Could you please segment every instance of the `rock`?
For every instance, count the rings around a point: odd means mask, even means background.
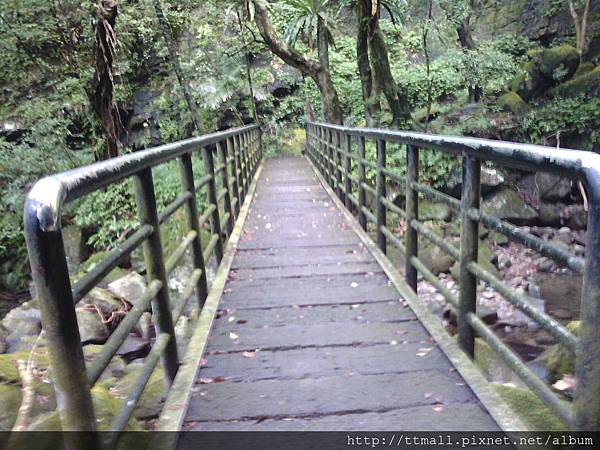
[[[95,287],[79,302],[79,305],[93,305],[99,308],[100,311],[105,315],[109,315],[114,312],[118,311],[122,311],[126,309],[126,305],[119,299],[114,297],[108,290]]]
[[[120,411],[122,407],[122,400],[116,397],[104,385],[96,385],[91,390],[94,410],[97,420],[97,427],[98,431],[108,431],[112,421]],[[60,431],[60,421],[57,412],[53,411],[39,416],[34,419],[26,431],[38,432],[47,431]],[[142,428],[135,418],[131,418],[126,426],[125,431],[141,431]],[[44,446],[40,441],[40,447],[37,447],[38,450],[57,448],[50,446],[51,447]]]
[[[508,188],[502,188],[502,189],[488,196],[483,202],[483,211],[488,214],[504,219],[517,224],[524,224],[538,217],[537,212],[523,201],[514,191]]]
[[[127,300],[130,304],[135,305],[146,288],[145,278],[135,272],[129,272],[126,276],[111,282],[108,286],[108,290],[113,296]]]
[[[437,276],[440,273],[446,273],[450,271],[450,269],[454,263],[454,259],[441,250],[438,246],[432,244],[424,238],[419,240],[419,248],[418,252],[419,258],[428,269]],[[458,242],[455,238],[453,241],[456,243]]]
[[[14,385],[0,384],[0,404],[2,407],[0,410],[0,431],[6,432],[11,430],[17,417],[18,410],[21,404],[21,387]]]
[[[563,222],[563,213],[565,205],[558,203],[544,203],[540,203],[538,212],[539,216],[539,221],[542,225],[547,226],[560,226]]]
[[[565,208],[564,212],[567,226],[574,230],[583,230],[587,229],[587,213],[584,208],[582,204],[572,204],[574,205],[569,205]]]
[[[131,334],[127,336],[124,342],[119,349],[116,354],[120,356],[127,362],[132,361],[136,359],[145,357],[151,350],[151,346],[150,342],[134,335]]]
[[[484,243],[480,241],[478,248],[478,262],[483,268],[499,278],[499,273],[496,267],[495,262],[497,262],[497,255],[488,247]],[[459,279],[459,263],[457,260],[451,268],[451,273],[454,279]]]
[[[110,332],[107,326],[103,323],[102,318],[97,311],[81,307],[76,307],[76,313],[80,336],[81,341],[83,345],[88,344],[104,344],[110,335]]]
[[[35,307],[37,303],[32,301],[24,303],[19,307],[12,309],[2,320],[1,325],[5,332],[3,339],[6,346],[5,351],[10,352],[17,351],[20,343],[27,337],[37,337],[41,331],[41,315],[40,310]]]
[[[542,257],[536,261],[536,265],[541,272],[548,272],[546,273],[552,272],[556,269],[556,265],[553,260],[550,259],[545,257]]]
[[[572,319],[572,314],[569,310],[562,308],[557,308],[549,311],[548,311],[550,315],[554,316],[556,319],[561,320],[563,321]]]
[[[450,207],[443,203],[434,203],[426,201],[420,201],[418,214],[421,221],[450,221],[452,217],[452,211]]]
[[[501,246],[506,245],[509,243],[509,239],[506,235],[494,231],[490,231],[492,232],[489,232],[487,238],[490,243]],[[505,266],[508,267],[510,266]]]
[[[162,368],[158,367],[151,376],[138,404],[135,409],[133,414],[136,419],[145,419],[154,418],[158,416],[162,408],[166,393]],[[111,390],[112,393],[119,398],[126,398],[141,373],[141,364],[135,364],[134,368],[130,370],[128,374],[120,380],[115,383]]]
[[[490,167],[483,165],[481,168],[480,181],[482,194],[485,194],[495,190],[504,183],[505,177],[499,169]],[[460,198],[462,181],[461,169],[457,168],[447,175],[445,184],[439,189],[443,192],[456,198]]]
[[[70,270],[75,271],[78,266],[88,257],[88,252],[82,230],[78,225],[68,225],[62,228],[62,232],[63,240],[67,262]]]
[[[544,172],[537,172],[535,175],[535,182],[538,188],[539,196],[541,200],[552,202],[560,201],[569,195],[571,191],[571,179],[560,177],[560,176]]]
[[[103,260],[108,256],[109,252],[105,251],[103,252],[99,252],[92,255],[86,260],[81,264],[80,269],[82,273],[86,273],[92,270],[97,264]],[[119,267],[115,267],[104,279],[103,282],[110,282],[126,275],[125,271]],[[75,277],[80,278],[81,274]]]
[[[576,48],[566,44],[553,47],[544,50],[540,55],[539,60],[539,71],[549,80],[553,80],[558,83],[562,82],[571,78],[575,73],[579,65],[580,58]]]
[[[498,321],[498,317],[496,308],[490,305],[484,303],[478,302],[477,307],[477,316],[488,325],[493,325]],[[443,319],[447,321],[450,325],[455,326],[457,325],[457,320],[456,311],[450,304],[446,304],[443,311],[442,315]]]
[[[551,94],[562,97],[575,97],[581,95],[595,96],[600,95],[600,65],[594,69],[561,84],[552,90]]]
[[[560,344],[556,344],[549,349],[547,361],[550,382],[552,383],[561,378],[566,374],[574,374],[575,355],[568,350],[567,348]],[[576,336],[580,335],[579,334],[580,321],[573,321],[566,325],[568,330]]]
[[[515,92],[510,91],[498,98],[497,103],[504,111],[510,112],[514,114],[520,115],[526,113],[529,109],[528,104]]]

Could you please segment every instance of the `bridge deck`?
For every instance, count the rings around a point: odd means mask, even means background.
[[[257,187],[213,326],[202,365],[195,383],[184,423],[184,430],[494,430],[497,425],[410,309],[399,301],[400,295],[323,188],[305,159],[281,158],[267,161]]]

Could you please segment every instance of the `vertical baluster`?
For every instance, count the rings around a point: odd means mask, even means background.
[[[237,171],[237,161],[234,143],[234,137],[227,138],[227,145],[226,150],[228,155],[231,155],[232,161],[231,160],[232,183],[233,194],[237,200],[235,204],[234,212],[236,218],[238,217],[241,205],[240,193],[239,191]]]
[[[226,227],[227,231],[227,236],[230,236],[233,229],[234,218],[233,214],[232,205],[232,199],[231,188],[229,182],[228,170],[227,155],[227,146],[222,144],[224,142],[218,142],[217,147],[219,158],[221,163],[224,167],[222,173],[222,184],[223,188],[227,191],[224,197],[224,212],[229,214]]]
[[[342,167],[341,151],[342,147],[342,143],[340,137],[340,132],[336,131],[334,133],[334,150],[335,154],[334,158],[336,179],[337,189],[337,194],[343,203],[345,203],[345,195],[343,190]]]
[[[202,307],[208,294],[208,289],[205,265],[201,242],[201,231],[199,223],[195,186],[193,177],[192,160],[191,154],[188,153],[181,156],[179,161],[182,184],[183,191],[191,193],[191,197],[186,204],[186,212],[188,227],[191,230],[196,231],[197,235],[191,244],[193,268],[203,271],[197,283],[196,288],[196,294],[197,302],[200,308]]]
[[[250,175],[249,151],[248,142],[248,136],[246,132],[242,133],[243,146],[242,144],[244,159],[244,175],[245,191],[247,195],[249,185]]]
[[[382,139],[377,139],[377,159],[376,182],[376,208],[377,230],[377,240],[378,246],[383,253],[386,253],[386,238],[381,229],[382,227],[386,226],[386,212],[387,210],[381,199],[386,197],[387,193],[386,184],[386,178],[383,170],[386,166],[386,141]]]
[[[319,168],[321,173],[326,179],[325,162],[325,157],[324,136],[324,131],[322,127],[318,126],[317,130],[318,142],[318,150]]]
[[[351,200],[352,190],[352,182],[350,178],[351,170],[351,160],[350,156],[351,152],[351,139],[350,135],[345,133],[344,136],[344,163],[345,185],[345,205],[348,210],[351,210],[353,204]]]
[[[239,134],[234,137],[234,141],[236,153],[237,163],[237,172],[236,176],[238,177],[238,183],[240,195],[240,206],[244,202],[245,196],[245,191],[243,175],[242,161],[242,157],[241,140]]]
[[[596,171],[591,170],[586,183],[586,191],[588,195],[590,208],[588,212],[586,239],[587,243],[585,253],[585,269],[582,289],[579,338],[575,371],[577,382],[573,405],[574,426],[576,430],[587,431],[597,431],[600,427],[600,364],[600,329],[598,325],[600,320],[600,180]]]
[[[207,196],[209,203],[215,205],[214,210],[211,215],[210,220],[211,233],[217,236],[218,240],[214,248],[214,252],[217,264],[220,264],[223,254],[223,243],[221,229],[219,207],[217,200],[216,185],[216,177],[214,169],[214,162],[212,150],[206,146],[202,148],[202,156],[204,164],[205,174],[211,175],[211,178],[207,184]]]
[[[162,362],[166,385],[170,386],[175,377],[178,367],[178,354],[173,323],[169,295],[169,290],[161,241],[152,173],[150,167],[139,172],[134,176],[135,186],[135,195],[140,225],[150,224],[154,231],[143,243],[143,250],[148,284],[155,280],[161,281],[162,285],[152,302],[152,308],[153,320],[159,333],[166,333],[171,336],[162,357]]]
[[[333,131],[328,129],[327,134],[328,138],[327,139],[327,144],[328,166],[328,176],[329,174],[328,181],[330,186],[335,190],[335,170],[334,163],[333,140]]]
[[[364,208],[366,208],[366,192],[364,186],[366,182],[366,176],[364,160],[365,158],[365,138],[362,136],[358,136],[358,181],[359,179],[358,188],[359,214],[358,216],[359,222],[363,230],[367,231],[368,225],[366,216],[364,212]]]
[[[48,188],[39,183],[34,186],[26,201],[24,226],[27,246],[35,289],[40,307],[45,338],[50,358],[55,393],[59,399],[57,407],[63,431],[95,431],[96,422],[84,360],[81,342],[73,300],[62,235],[59,225],[60,217],[45,217],[48,211],[41,210],[37,197],[47,196],[50,192]],[[51,230],[45,230],[47,218],[55,222]]]
[[[457,320],[459,345],[469,356],[474,357],[474,332],[467,320],[467,314],[476,312],[477,292],[477,277],[468,271],[468,265],[472,262],[477,262],[479,237],[478,236],[479,225],[477,221],[470,219],[467,213],[469,208],[479,208],[480,200],[480,175],[481,163],[479,159],[463,154],[462,171],[461,217],[460,259],[459,280],[460,289],[459,296],[459,308]]]
[[[407,160],[406,187],[405,193],[406,197],[405,205],[406,217],[406,233],[405,278],[408,285],[416,292],[417,288],[417,271],[410,261],[412,257],[418,257],[418,234],[411,224],[412,220],[418,220],[418,192],[413,188],[412,183],[418,183],[419,149],[411,145],[407,145]]]

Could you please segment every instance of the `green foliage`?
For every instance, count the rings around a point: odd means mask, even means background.
[[[523,117],[522,124],[522,132],[526,140],[538,144],[547,144],[549,138],[556,138],[557,134],[585,135],[589,133],[591,142],[598,142],[600,138],[600,100],[596,97],[579,96],[572,98],[556,98],[543,105],[539,105]]]

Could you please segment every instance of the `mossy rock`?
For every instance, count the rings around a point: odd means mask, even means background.
[[[558,86],[552,90],[552,94],[556,96],[567,97],[575,97],[581,95],[600,95],[600,66],[595,68]]]
[[[576,356],[561,344],[556,344],[547,350],[547,361],[548,377],[550,382],[553,383],[562,378],[566,374],[574,374]],[[577,337],[579,335],[580,321],[574,321],[567,324],[566,328]]]
[[[72,282],[79,280],[82,276],[91,271],[96,265],[104,260],[111,253],[107,251],[102,251],[93,254],[80,265],[79,270],[76,274],[71,277]],[[111,282],[126,275],[128,273],[120,267],[115,267],[103,280],[107,282]]]
[[[594,70],[596,67],[593,63],[588,61],[589,62],[584,62],[580,64],[578,68],[573,77],[574,78],[576,78],[586,74]]]
[[[10,431],[12,428],[17,417],[18,410],[21,404],[21,387],[14,385],[0,384],[0,405],[2,405],[0,413],[0,431]]]
[[[17,366],[17,361],[20,360],[26,361],[29,359],[31,352],[27,351],[22,351],[13,353],[0,355],[0,383],[15,384],[20,385],[21,380]],[[32,355],[35,367],[41,370],[48,370],[49,366],[49,357],[46,349],[37,349]]]
[[[529,61],[522,66],[523,71],[515,77],[511,83],[511,91],[515,92],[525,101],[527,101],[540,96],[552,86],[552,82],[542,75],[537,65]]]
[[[569,426],[558,417],[551,408],[542,401],[539,397],[529,390],[519,388],[500,384],[493,384],[494,388],[529,429],[533,431],[559,431],[568,430]]]
[[[483,268],[497,277],[499,277],[499,273],[495,264],[497,256],[484,242],[480,241],[478,248],[478,264],[482,266]],[[451,269],[451,274],[457,281],[459,278],[459,263],[458,261],[454,263]]]
[[[134,411],[133,416],[138,419],[145,419],[158,417],[161,411],[166,394],[166,390],[164,382],[164,374],[162,368],[158,367],[152,374]],[[110,390],[116,397],[125,399],[132,389],[141,373],[142,369],[141,364],[139,367],[135,367],[131,370],[121,379],[111,386]]]
[[[97,429],[100,431],[108,431],[112,421],[120,411],[123,405],[123,401],[115,396],[105,387],[101,385],[97,385],[91,389],[94,410],[97,420]],[[27,431],[58,431],[61,427],[58,412],[54,411],[39,416],[33,420]],[[143,429],[137,420],[131,418],[124,431],[140,431]]]
[[[509,188],[504,188],[487,197],[484,201],[482,207],[484,213],[519,224],[522,224],[537,218],[538,214],[532,207],[528,205],[520,198],[516,192]]]
[[[498,100],[498,104],[504,111],[511,112],[514,114],[523,114],[527,112],[529,108],[526,102],[515,92],[511,91],[501,96]]]
[[[572,77],[575,73],[579,65],[580,57],[575,47],[566,44],[554,47],[545,50],[539,57],[539,70],[547,79],[562,82]]]
[[[452,217],[452,212],[451,208],[447,205],[443,203],[437,203],[425,201],[419,201],[419,220],[424,221],[450,221]]]

